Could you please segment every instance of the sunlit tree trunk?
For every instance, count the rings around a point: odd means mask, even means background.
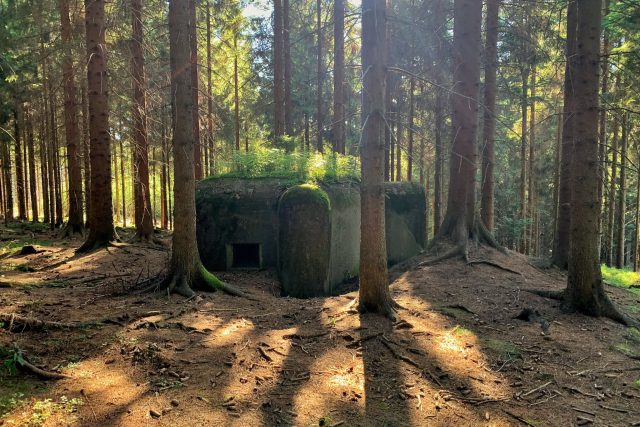
[[[407,181],[412,181],[413,169],[413,156],[414,152],[413,148],[414,142],[414,125],[415,107],[414,102],[415,80],[413,77],[410,81],[409,98],[409,113],[407,145]]]
[[[68,176],[68,200],[69,212],[66,233],[81,233],[84,228],[84,219],[82,189],[82,178],[81,163],[79,155],[79,147],[80,139],[78,129],[78,120],[76,95],[77,91],[74,78],[72,53],[71,49],[72,37],[72,31],[69,13],[69,0],[58,0],[61,23],[61,35],[64,54],[62,67],[63,73],[64,99],[64,114]]]
[[[285,133],[290,136],[294,135],[293,122],[293,111],[294,107],[292,99],[292,71],[291,48],[290,38],[291,34],[290,15],[290,0],[283,0],[283,66],[284,70],[283,74],[284,88],[284,113]]]
[[[535,150],[536,105],[535,101],[536,95],[536,79],[537,73],[535,64],[533,63],[531,73],[531,97],[530,110],[529,133],[529,155],[528,162],[529,166],[528,183],[528,201],[529,217],[530,223],[528,227],[527,252],[530,255],[536,255],[535,250],[537,245],[536,218],[536,180],[535,169],[536,165]]]
[[[322,22],[322,0],[317,0],[316,5],[316,28],[317,50],[317,89],[316,100],[317,104],[316,109],[316,118],[317,138],[316,147],[317,151],[321,153],[324,151],[323,142],[323,91],[323,45]]]
[[[233,36],[234,60],[234,118],[235,142],[236,150],[239,151],[240,149],[240,127],[239,92],[238,62],[237,45],[238,30],[236,29]]]
[[[362,117],[361,168],[362,172],[361,193],[361,226],[359,306],[361,310],[381,313],[388,316],[393,316],[394,304],[389,291],[385,234],[384,160],[384,121],[386,72],[385,49],[386,6],[384,0],[362,0],[362,64],[363,68]]]
[[[284,105],[285,101],[284,84],[284,55],[283,22],[283,0],[273,0],[274,6],[274,41],[273,45],[274,55],[274,117],[274,133],[276,140],[284,134],[285,130],[285,110]]]
[[[143,46],[143,13],[142,0],[131,0],[132,26],[132,39],[131,43],[132,59],[133,101],[133,152],[134,215],[137,239],[149,240],[153,234],[153,226],[151,201],[149,185],[149,164],[148,153],[146,92]]]
[[[628,137],[627,130],[628,122],[626,112],[622,117],[622,129],[620,141],[620,175],[619,186],[618,205],[617,209],[618,211],[616,231],[617,236],[616,267],[620,269],[624,268],[626,263],[625,242],[626,235],[625,231],[626,225],[626,196],[627,184],[626,180],[627,172],[627,155]]]
[[[24,173],[23,168],[22,150],[21,129],[20,127],[23,121],[22,118],[22,106],[16,101],[14,112],[14,158],[16,177],[16,189],[18,201],[18,220],[26,220],[25,191]]]
[[[32,219],[33,222],[38,222],[39,218],[37,188],[36,163],[35,158],[35,150],[33,124],[34,118],[29,108],[25,110],[26,115],[27,137],[26,141],[27,145],[28,154],[27,158],[30,178],[29,182]]]
[[[212,73],[211,24],[211,15],[210,11],[211,7],[211,1],[206,1],[206,15],[207,59],[207,138],[209,149],[208,174],[212,176],[215,172],[215,168],[216,156],[214,135],[213,104]],[[164,132],[164,122],[162,131]],[[164,224],[162,228],[167,228]],[[162,219],[166,216],[161,215]],[[162,118],[164,121],[164,113]]]
[[[91,195],[90,232],[84,244],[80,247],[79,251],[87,251],[107,244],[115,238],[112,207],[110,141],[107,69],[106,57],[104,0],[85,0],[86,18],[87,77],[88,87],[89,115],[91,186]]]
[[[562,142],[560,173],[560,179],[557,226],[555,244],[552,257],[553,264],[562,269],[567,269],[569,254],[569,242],[571,227],[571,215],[572,161],[574,142],[575,81],[574,77],[575,69],[577,18],[577,0],[569,0],[567,8],[567,36],[565,60],[564,97],[563,115],[564,119]]]
[[[91,183],[90,160],[90,148],[89,144],[90,140],[89,134],[88,115],[88,107],[86,93],[86,88],[83,84],[81,92],[82,129],[83,160],[84,176],[84,194],[86,218],[85,225],[87,228],[91,225],[89,221],[91,209],[90,199]]]
[[[340,153],[345,154],[345,124],[344,85],[345,81],[344,48],[344,17],[345,11],[344,0],[335,0],[333,13],[334,17],[334,98],[332,131],[333,135],[333,151]]]
[[[194,144],[193,148],[194,152],[194,172],[196,181],[203,179],[202,160],[200,138],[199,103],[198,51],[197,32],[197,0],[189,0],[189,19],[190,23],[189,28],[189,46],[191,54],[190,70],[192,83],[191,92],[193,100],[193,130]]]

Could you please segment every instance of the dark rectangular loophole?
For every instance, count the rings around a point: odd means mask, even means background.
[[[260,268],[260,244],[256,243],[237,243],[239,244],[232,244],[233,256],[232,268]]]

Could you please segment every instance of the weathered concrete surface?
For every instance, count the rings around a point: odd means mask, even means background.
[[[385,219],[387,255],[389,265],[398,263],[418,254],[425,247],[426,231],[426,220],[425,216],[426,208],[425,192],[421,186],[415,183],[405,182],[398,183],[385,183]]]
[[[284,191],[292,185],[287,179],[258,179],[210,178],[198,183],[196,192],[197,232],[198,247],[204,266],[214,272],[228,269],[227,245],[235,243],[261,243],[262,267],[275,266],[277,259],[278,202]]]
[[[317,186],[308,184],[293,187],[286,191],[280,199],[278,214],[280,226],[278,244],[278,272],[282,288],[282,293],[291,297],[306,298],[327,295],[329,286],[328,272],[330,267],[331,249],[331,206],[328,196],[324,190]]]
[[[261,267],[276,267],[281,280],[283,294],[302,298],[333,294],[338,285],[357,276],[360,244],[360,194],[358,184],[352,181],[325,183],[320,185],[298,184],[285,179],[244,179],[222,178],[206,180],[198,184],[196,196],[198,245],[204,266],[212,270],[225,270],[231,268],[232,250],[233,244],[250,243],[261,245]],[[386,183],[385,187],[387,251],[389,264],[401,262],[417,254],[423,249],[425,241],[425,194],[421,186],[411,183]]]

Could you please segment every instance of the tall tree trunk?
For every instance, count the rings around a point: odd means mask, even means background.
[[[113,219],[111,183],[111,163],[109,121],[108,90],[106,59],[105,26],[104,0],[85,0],[88,98],[89,106],[90,158],[91,178],[90,223],[91,227],[87,239],[78,251],[88,251],[98,247],[106,245],[115,238]]]
[[[191,55],[190,69],[192,84],[191,92],[193,100],[193,108],[192,112],[193,116],[193,131],[194,143],[193,147],[194,153],[194,172],[196,181],[203,178],[202,162],[200,138],[199,103],[198,57],[197,42],[197,0],[189,0],[189,18],[190,22],[189,31],[189,44]]]
[[[166,127],[166,117],[164,105],[163,104],[161,111],[161,131],[162,153],[161,176],[161,227],[166,230],[169,226],[168,215],[168,193],[167,189],[168,185],[167,181],[168,157],[168,147]]]
[[[125,159],[125,154],[123,144],[123,138],[119,138],[118,144],[120,149],[119,158],[120,156],[120,176],[122,210],[123,226],[125,229],[127,226],[127,220],[126,197],[126,181],[124,169]],[[119,127],[122,129],[122,122]],[[122,134],[122,130],[120,133]]]
[[[32,222],[38,222],[39,218],[37,188],[36,163],[35,160],[34,134],[33,127],[33,117],[28,107],[25,112],[27,116],[26,120],[27,132],[27,139],[26,139],[28,154],[28,165],[30,178],[29,182],[32,217]]]
[[[528,200],[529,218],[530,222],[527,243],[528,241],[527,254],[536,256],[535,249],[537,245],[536,226],[536,181],[535,168],[536,164],[535,155],[535,142],[536,110],[535,100],[536,94],[536,77],[537,75],[535,62],[532,66],[530,88],[531,86],[530,118],[529,123],[529,156],[528,163],[529,167],[528,182]]]
[[[598,169],[599,179],[598,195],[602,205],[604,206],[606,179],[606,171],[607,167],[606,163],[607,151],[607,112],[606,108],[601,108],[599,115],[599,165]],[[601,63],[601,94],[607,94],[609,89],[609,70],[608,57],[610,49],[610,44],[609,33],[605,28],[604,32]],[[599,252],[601,257],[601,261],[606,262],[605,252],[607,251],[606,244],[604,249],[602,243],[604,224],[604,210],[601,206],[601,214],[599,222],[600,237],[599,248]],[[604,0],[604,16],[608,15],[609,11],[609,0]]]
[[[292,98],[292,68],[290,34],[291,36],[290,15],[290,0],[283,0],[283,40],[284,94],[284,113],[285,131],[287,135],[291,136],[294,134],[293,123],[293,110],[294,108]]]
[[[284,50],[283,17],[283,0],[273,0],[274,4],[274,22],[273,26],[274,30],[274,100],[274,134],[276,141],[285,133],[285,110],[284,106],[285,102],[284,83]]]
[[[600,213],[600,204],[598,198],[598,174],[593,172],[598,160],[598,85],[600,53],[601,15],[602,0],[579,0],[577,8],[577,65],[574,70],[575,110],[575,149],[573,155],[573,168],[574,179],[572,195],[569,270],[567,286],[564,296],[565,308],[574,309],[588,315],[609,317],[624,323],[630,323],[629,319],[617,311],[604,292],[599,262],[598,245],[598,224]]]
[[[552,232],[553,238],[552,243],[552,247],[555,247],[557,237],[558,206],[560,175],[560,165],[561,159],[560,155],[561,151],[563,117],[562,110],[559,106],[557,112],[556,137],[555,146],[554,169],[553,205],[553,227]]]
[[[142,0],[131,0],[132,22],[132,40],[131,44],[132,58],[133,98],[133,145],[134,175],[134,199],[136,238],[145,240],[149,240],[153,234],[152,210],[149,186],[149,166],[148,153],[145,72],[144,67],[143,44]]]
[[[445,67],[443,63],[443,58],[447,57],[447,26],[442,24],[447,21],[448,2],[444,0],[438,0],[434,3],[433,18],[433,24],[436,29],[435,40],[436,61],[434,68],[436,88],[435,95],[435,133],[434,137],[435,151],[434,194],[433,217],[433,227],[434,237],[438,233],[442,223],[444,191],[445,135],[446,113],[447,104],[446,100],[448,95],[444,90],[445,78]]]
[[[415,107],[414,102],[415,80],[413,77],[410,81],[409,106],[409,121],[408,126],[407,161],[407,181],[412,181],[413,169],[413,156],[414,134],[414,123]]]
[[[71,47],[72,39],[72,29],[69,14],[69,0],[58,0],[61,23],[61,33],[64,55],[62,67],[63,73],[64,99],[64,115],[68,173],[69,177],[68,184],[68,200],[69,212],[66,233],[82,233],[84,228],[84,219],[82,189],[82,174],[79,153],[79,142],[77,106],[76,94],[77,90],[74,79],[73,63]]]
[[[310,120],[309,115],[306,111],[304,114],[304,142],[305,148],[308,152],[310,149]]]
[[[522,232],[520,236],[520,244],[519,251],[526,254],[527,244],[527,199],[526,195],[527,183],[527,148],[528,110],[528,95],[529,73],[529,65],[524,63],[521,67],[521,77],[522,81],[521,96],[521,130],[520,159],[521,164],[520,179],[520,218],[522,222]]]
[[[47,115],[46,106],[46,102],[42,102],[40,117],[39,138],[39,151],[41,174],[42,206],[43,204],[43,223],[50,223],[49,195],[47,151],[47,146],[46,141],[48,138],[46,120]],[[44,94],[42,101],[46,100],[46,94]],[[46,86],[43,80],[43,90]]]
[[[393,84],[393,75],[389,74],[387,77],[387,83],[385,87],[385,107],[386,117],[384,129],[385,147],[384,176],[385,181],[393,181],[393,163],[392,138],[393,138],[391,126],[392,120],[391,116],[392,106],[391,88]],[[387,66],[392,66],[393,62],[391,52],[391,25],[387,25],[385,33],[385,47]],[[393,0],[387,0],[387,6],[388,10],[391,10]]]
[[[569,242],[571,227],[572,164],[572,159],[574,152],[574,136],[575,128],[574,124],[575,104],[575,59],[577,48],[576,42],[577,20],[577,0],[569,0],[567,8],[567,36],[565,60],[564,95],[564,105],[563,110],[564,120],[562,142],[557,226],[555,244],[552,257],[552,263],[558,267],[564,269],[568,267],[569,251]]]
[[[362,0],[362,67],[363,71],[362,112],[362,141],[360,150],[362,175],[361,190],[361,223],[359,308],[364,311],[377,312],[393,317],[394,303],[389,292],[385,232],[384,163],[384,116],[385,102],[384,98],[386,79],[385,43],[386,9],[385,0]]]
[[[615,214],[617,206],[616,201],[617,166],[618,162],[618,143],[619,121],[617,113],[613,119],[613,136],[611,140],[612,163],[611,164],[611,177],[609,190],[609,200],[608,223],[607,236],[609,252],[607,258],[607,264],[610,268],[614,266],[615,254]],[[619,88],[619,76],[616,79],[616,87]]]
[[[234,108],[235,140],[236,150],[239,151],[240,149],[240,125],[239,102],[239,88],[238,65],[237,44],[238,30],[235,28],[233,37],[234,59]]]
[[[50,210],[50,228],[54,229],[56,225],[56,215],[58,211],[57,206],[56,178],[55,167],[56,169],[55,155],[55,148],[57,136],[57,128],[55,120],[55,96],[51,81],[49,80],[48,102],[49,104],[49,118],[48,122],[49,128],[49,136],[47,152],[48,156],[48,174]]]
[[[90,159],[90,148],[89,146],[90,142],[88,118],[88,106],[85,85],[82,85],[81,98],[82,124],[83,157],[84,179],[84,194],[86,218],[85,227],[90,227],[91,197],[90,198],[91,184]]]
[[[485,64],[484,87],[483,141],[482,160],[481,215],[483,222],[489,231],[493,231],[494,225],[494,154],[496,123],[495,111],[496,103],[496,85],[498,60],[497,55],[499,9],[499,0],[487,0],[487,6],[485,26],[486,35],[485,42]]]
[[[333,138],[333,150],[338,153],[345,154],[345,119],[344,88],[345,78],[344,35],[344,17],[345,11],[344,0],[335,0],[334,5],[334,87],[333,124],[332,128]]]
[[[3,139],[2,142],[2,147],[3,181],[4,186],[5,202],[4,218],[6,223],[14,219],[14,209],[13,188],[11,166],[11,161],[8,141]]]
[[[634,232],[633,255],[633,269],[636,273],[638,270],[640,258],[639,257],[639,251],[640,243],[639,245],[640,235],[640,179],[637,179],[636,186],[636,198],[635,209]],[[636,159],[640,159],[640,153],[637,141],[635,146],[636,155]]]
[[[497,248],[497,244],[485,227],[476,211],[476,191],[475,180],[477,169],[477,150],[476,143],[478,108],[478,88],[480,81],[480,69],[482,2],[471,0],[454,0],[453,74],[453,80],[456,84],[456,92],[451,95],[452,107],[452,133],[454,137],[450,159],[449,188],[447,210],[442,224],[436,236],[436,241],[446,239],[452,240],[456,247],[439,258],[444,258],[461,254],[468,260],[468,239],[472,238]]]
[[[206,26],[207,48],[207,137],[209,148],[209,163],[208,174],[212,176],[215,172],[216,152],[215,150],[213,111],[212,69],[211,28],[211,13],[210,15],[211,1],[206,1],[206,18],[207,22]],[[164,121],[164,112],[162,117]],[[164,132],[164,123],[162,131]],[[164,224],[162,228],[166,228]],[[161,215],[162,218],[166,217]]]
[[[120,176],[119,172],[118,161],[123,162],[124,160],[118,154],[117,147],[115,143],[112,148],[112,154],[113,164],[112,166],[114,171],[115,185],[115,207],[114,207],[116,218],[116,224],[122,223],[121,212],[120,182]]]
[[[55,207],[55,227],[60,227],[63,223],[63,214],[62,189],[62,182],[60,160],[60,152],[57,135],[57,116],[54,109],[51,110],[54,112],[52,122],[54,131],[52,132],[53,136],[52,140],[53,150],[53,165],[54,181]]]
[[[619,186],[617,226],[616,228],[617,238],[616,267],[620,269],[625,268],[625,245],[626,235],[625,231],[626,225],[626,186],[627,152],[628,140],[627,129],[628,123],[627,118],[627,114],[623,112],[622,125],[622,129],[620,143],[620,179]]]
[[[23,143],[22,158],[24,175],[25,203],[25,219],[29,221],[30,199],[30,189],[28,169],[28,159],[27,154],[28,148],[27,123],[29,119],[28,117],[27,104],[23,108],[23,122],[21,127],[22,131],[22,139]]]
[[[321,153],[324,151],[323,142],[323,89],[323,45],[322,22],[322,18],[321,14],[322,10],[322,0],[317,0],[316,5],[316,27],[317,49],[317,96],[316,100],[317,102],[316,115],[317,137],[316,147],[317,151]]]
[[[25,193],[25,186],[22,153],[21,131],[20,127],[23,121],[22,118],[22,105],[16,101],[16,105],[14,111],[14,158],[16,177],[16,186],[18,202],[18,220],[26,220]]]
[[[193,111],[192,82],[185,66],[189,63],[189,52],[184,48],[189,29],[188,8],[186,2],[173,0],[169,4],[169,25],[172,105],[173,114],[174,192],[174,228],[170,272],[164,284],[169,292],[174,292],[187,296],[193,296],[192,287],[201,287],[212,290],[220,289],[239,295],[243,295],[220,281],[203,267],[200,260],[196,239],[195,179],[191,166],[194,160]]]

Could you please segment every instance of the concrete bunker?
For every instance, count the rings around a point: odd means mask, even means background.
[[[359,262],[360,228],[360,198],[359,185],[356,181],[326,182],[315,184],[303,184],[282,178],[209,178],[199,183],[196,190],[197,226],[198,245],[202,261],[206,268],[216,271],[239,269],[275,268],[280,279],[283,295],[304,298],[333,295],[340,284],[357,277]],[[425,241],[425,195],[421,185],[406,183],[385,183],[386,203],[386,238],[389,264],[401,262],[417,254],[423,249]]]

